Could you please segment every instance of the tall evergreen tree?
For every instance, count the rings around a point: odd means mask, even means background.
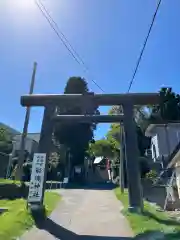
[[[64,144],[69,150],[71,154],[72,158],[72,164],[74,165],[83,163],[85,154],[90,142],[94,139],[93,131],[96,127],[96,125],[92,123],[77,123],[71,122],[69,123],[61,123],[56,125],[54,134],[56,139],[60,144]],[[64,93],[69,94],[87,94],[89,91],[87,84],[87,83],[84,78],[78,77],[71,77],[67,82],[64,92]],[[71,103],[58,110],[59,114],[69,114],[73,115],[82,114],[82,110],[80,106],[76,106]],[[97,114],[99,113],[96,106],[90,113],[93,114]]]

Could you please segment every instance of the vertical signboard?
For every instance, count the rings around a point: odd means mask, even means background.
[[[29,188],[28,203],[34,203],[41,202],[42,197],[43,185],[45,169],[46,158],[46,154],[44,153],[35,153],[34,156],[33,160],[31,178]]]

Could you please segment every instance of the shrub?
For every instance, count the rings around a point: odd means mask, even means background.
[[[150,170],[146,175],[146,179],[153,181],[157,178],[158,175],[156,170]]]

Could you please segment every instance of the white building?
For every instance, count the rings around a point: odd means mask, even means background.
[[[175,181],[177,186],[179,198],[180,200],[180,123],[169,123],[165,124],[150,124],[146,131],[146,136],[152,137],[151,140],[151,146],[152,158],[155,163],[160,162],[166,170],[161,172],[164,173],[168,170],[170,170],[170,172],[175,172],[175,175],[169,176],[169,180],[173,178],[173,176],[175,177]],[[164,163],[163,161],[164,158]]]
[[[167,167],[168,169],[170,168],[174,170],[175,172],[175,176],[176,182],[179,198],[180,200],[180,142],[176,147],[172,153],[169,158],[169,163]]]
[[[164,160],[164,163],[167,167],[168,162],[167,162],[169,157],[172,153],[180,141],[180,123],[169,123],[165,124],[150,124],[147,129],[145,133],[145,134],[147,137],[151,137],[151,146],[152,158],[154,162],[163,162]]]

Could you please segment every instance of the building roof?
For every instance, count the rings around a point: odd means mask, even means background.
[[[103,159],[105,157],[96,157],[94,161],[94,164],[96,164],[100,163]]]
[[[172,122],[166,121],[157,121],[155,122],[154,122],[148,126],[145,132],[145,136],[150,137],[152,136],[155,131],[155,128],[158,127],[173,126],[179,125],[180,127],[180,121],[170,121]]]
[[[40,138],[40,133],[29,133],[27,134],[28,138],[30,138],[34,140],[34,141],[39,142]]]
[[[40,133],[28,133],[27,136],[28,139],[32,139],[34,141],[38,143],[40,139]],[[17,137],[21,137],[22,134],[16,134],[15,138],[17,139]]]

